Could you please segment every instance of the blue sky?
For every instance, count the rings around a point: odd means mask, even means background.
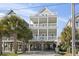
[[[35,14],[39,11],[45,7],[47,7],[50,11],[55,12],[56,12],[57,16],[57,27],[58,31],[57,32],[57,36],[59,36],[61,32],[66,25],[69,20],[71,17],[71,4],[59,4],[53,3],[55,4],[51,3],[34,3],[36,4],[32,3],[33,4],[29,3],[31,4],[27,3],[17,3],[15,4],[11,3],[13,4],[10,3],[8,4],[0,4],[0,16],[2,16],[6,13],[11,9],[13,9],[15,13],[23,18],[28,22],[30,23],[29,18],[30,15]],[[78,13],[79,9],[79,5],[77,3],[75,9],[76,9],[76,13]],[[24,9],[25,8],[27,9]]]

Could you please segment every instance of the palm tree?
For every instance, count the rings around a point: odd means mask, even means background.
[[[19,17],[15,15],[17,14],[13,12],[15,11],[11,10],[3,19],[1,22],[2,23],[5,25],[7,25],[7,27],[8,31],[6,31],[10,34],[8,35],[13,34],[14,38],[14,45],[13,43],[14,52],[17,53],[17,40],[21,40],[19,39],[24,38],[20,41],[24,41],[22,42],[26,43],[28,42],[28,40],[32,39],[32,31],[29,29],[28,24],[26,21],[23,21],[25,20]]]
[[[22,38],[24,39],[22,41],[25,43],[30,39],[32,38],[32,33],[28,26],[28,25],[24,20],[19,17],[15,15],[11,15],[4,17],[4,18],[2,22],[4,24],[8,26],[8,30],[10,31],[7,31],[11,34],[12,33],[14,37],[14,45],[13,43],[14,52],[17,53],[17,42],[18,38],[20,40]]]
[[[17,29],[16,31],[17,24],[17,20],[21,18],[16,17],[18,16],[13,15],[9,15],[9,16],[4,17],[2,21],[1,22],[5,25],[7,25],[7,27],[9,31],[8,30],[9,35],[12,34],[13,34],[14,38],[14,42],[13,46],[14,50],[14,53],[17,53]]]
[[[27,29],[23,29],[25,30],[21,33],[24,33],[21,35],[26,35],[22,38],[24,38],[23,42],[24,44],[25,42],[25,46],[23,43],[23,51],[24,53],[26,51],[26,47],[28,44],[29,40],[31,40],[33,36],[32,35],[32,31],[31,30],[26,28]]]
[[[7,31],[7,26],[1,23],[1,20],[0,23],[0,54],[2,54],[2,37],[5,31]]]

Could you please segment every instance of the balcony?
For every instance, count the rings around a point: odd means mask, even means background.
[[[38,22],[38,17],[40,21],[41,22],[47,22],[47,17],[50,23],[51,22],[57,22],[57,16],[55,15],[43,16],[45,15],[41,15],[37,16],[30,16],[30,21],[31,19],[34,23]]]
[[[10,40],[6,39],[8,40],[2,40],[2,42],[14,42],[14,40]]]
[[[14,37],[7,37],[3,36],[2,38],[2,42],[14,42]],[[17,40],[17,42],[23,42],[18,40]]]
[[[34,35],[33,40],[40,40],[38,41],[42,40],[46,41],[46,40],[56,40],[56,36],[48,36],[48,39],[47,38],[47,36],[35,36]]]
[[[37,28],[42,29],[48,29],[46,28],[51,29],[55,29],[56,27],[56,23],[52,23],[48,24],[48,25],[47,27],[47,23],[43,23],[45,24],[41,24],[37,25],[39,24],[33,24],[28,26],[32,29],[39,29]]]

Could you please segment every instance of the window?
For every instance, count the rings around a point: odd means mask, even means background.
[[[43,16],[47,16],[47,14],[40,14]]]
[[[48,15],[46,14],[45,14],[46,16]]]
[[[76,22],[76,27],[78,27],[78,22]]]
[[[36,35],[37,37],[37,34]]]
[[[79,27],[79,21],[76,22],[76,27]]]
[[[44,14],[41,15],[44,16]]]
[[[55,36],[56,36],[56,33],[53,33],[50,35]]]
[[[41,35],[44,36],[44,34]]]

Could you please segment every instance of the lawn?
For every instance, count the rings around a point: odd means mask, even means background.
[[[0,56],[17,56],[19,54],[9,53],[5,53],[1,55]]]

